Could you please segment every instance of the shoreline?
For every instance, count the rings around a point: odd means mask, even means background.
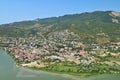
[[[88,78],[86,77],[82,77],[68,74],[64,73],[53,72],[49,71],[41,70],[36,70],[31,68],[25,67],[20,66],[16,65],[18,68],[19,69],[27,72],[31,72],[35,74],[42,74],[40,73],[45,74],[53,75],[60,76],[66,78],[72,78],[74,80],[79,80],[77,79],[82,80],[84,78]]]
[[[74,80],[87,80],[92,77],[97,77],[105,75],[120,75],[120,74],[111,74],[101,73],[103,74],[98,73],[94,74],[96,73],[93,74],[93,73],[90,75],[86,75],[88,76],[84,75],[87,73],[82,74],[84,73],[80,73],[81,75],[81,76],[77,74],[78,75],[74,74],[68,73],[70,74],[68,74],[64,72],[61,72],[49,71],[39,69],[39,70],[26,67],[19,66],[19,69],[24,69],[22,70],[29,71],[35,73],[40,74],[40,73],[53,75],[60,76],[65,78],[69,78],[68,77],[73,79]],[[89,72],[89,74],[90,74],[90,73]]]
[[[7,56],[8,54],[11,58],[12,60],[13,58],[14,63],[19,71],[24,71],[22,72],[26,74],[22,76],[23,75],[19,75],[18,73],[17,77],[25,77],[23,76],[27,77],[36,77],[40,76],[44,74],[52,76],[54,75],[55,76],[59,76],[65,78],[70,78],[72,80],[89,80],[89,78],[94,77],[98,77],[99,79],[100,76],[107,75],[115,75],[119,76],[119,74],[114,74],[110,73],[112,74],[106,73],[100,73],[102,74],[98,73],[81,73],[77,74],[79,73],[66,72],[62,72],[49,70],[43,69],[38,68],[38,69],[28,67],[24,67],[20,65],[15,61],[14,57],[10,56],[10,52],[9,54],[6,50]],[[108,78],[109,80],[109,77]]]
[[[10,54],[10,56],[14,61],[15,65],[19,68],[23,68],[28,69],[35,71],[41,71],[51,73],[59,74],[63,74],[77,77],[84,78],[91,76],[97,75],[101,73],[96,73],[98,74],[94,73],[81,73],[77,74],[79,73],[69,72],[65,72],[55,71],[43,69],[44,67],[43,68],[31,67],[26,66],[22,66],[22,64],[16,62],[16,61],[13,55],[12,55],[8,52],[6,51],[9,56]]]
[[[82,78],[86,78],[86,77],[98,75],[105,74],[120,74],[120,73],[106,73],[92,72],[70,72],[68,71],[69,72],[64,71],[60,72],[62,71],[57,71],[48,69],[44,67],[43,68],[39,67],[36,67],[34,64],[32,67],[26,66],[22,66],[22,64],[21,63],[17,63],[17,62],[14,56],[9,53],[11,52],[5,51],[14,61],[15,65],[18,67],[20,67],[28,69],[35,71],[42,71],[51,73],[64,74],[78,77]],[[28,62],[28,64],[29,64],[29,63]]]
[[[91,76],[102,75],[99,73],[81,73],[77,74],[79,73],[69,72],[62,72],[49,70],[37,68],[31,67],[27,67],[16,65],[16,66],[21,69],[25,69],[35,72],[33,71],[40,73],[41,72],[51,74],[61,75],[65,75],[79,78],[86,78]]]

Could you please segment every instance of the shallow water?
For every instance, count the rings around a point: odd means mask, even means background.
[[[120,80],[120,74],[105,74],[92,76],[87,78],[83,78],[83,79],[69,75],[63,74],[59,74],[47,72],[41,71],[34,71],[29,69],[18,67],[17,68],[15,64],[14,63],[14,62],[10,56],[4,51],[0,50],[0,80]]]

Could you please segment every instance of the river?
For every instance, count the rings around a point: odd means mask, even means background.
[[[80,79],[82,78],[71,76],[72,75],[63,74],[59,74],[47,72],[41,71],[36,71],[24,68],[18,67],[15,65],[13,59],[4,51],[0,50],[0,80],[120,80],[120,74],[109,74],[97,75],[86,78]]]

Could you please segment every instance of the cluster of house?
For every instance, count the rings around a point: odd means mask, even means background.
[[[73,33],[74,32],[63,31],[65,32],[61,31],[63,32],[56,32],[52,33],[46,37],[42,36],[44,35],[39,35],[31,37],[25,38],[16,38],[8,37],[0,38],[1,42],[5,43],[9,43],[7,49],[19,62],[23,64],[24,63],[28,63],[36,61],[40,61],[48,59],[64,61],[72,61],[76,63],[77,64],[83,63],[84,64],[89,64],[96,61],[94,56],[90,55],[91,54],[95,54],[98,50],[100,53],[104,53],[104,51],[108,50],[108,46],[103,46],[95,44],[84,44],[79,40],[79,36],[78,35]],[[84,46],[90,47],[91,48],[90,51],[86,51]],[[113,45],[114,47],[112,48],[119,48],[120,46],[117,46],[117,47]],[[101,52],[100,51],[101,49]]]

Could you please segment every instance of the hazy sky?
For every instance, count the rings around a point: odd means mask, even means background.
[[[44,18],[49,17],[60,16],[66,14],[71,14],[78,13],[87,12],[102,10],[102,11],[109,10],[119,11],[120,13],[120,0],[0,0],[0,24],[8,23],[16,21],[29,20],[35,19],[38,18]]]

